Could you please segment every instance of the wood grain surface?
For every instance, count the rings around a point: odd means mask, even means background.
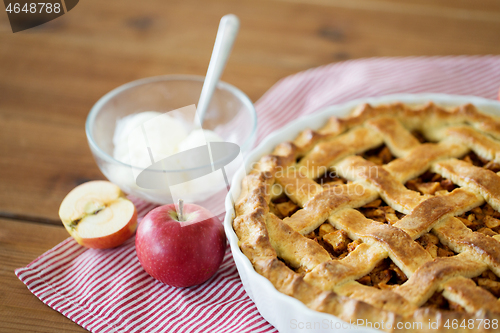
[[[50,333],[59,332],[83,332],[87,331],[44,304],[29,292],[24,284],[14,274],[15,269],[24,266],[35,259],[42,253],[68,237],[66,230],[60,227],[38,223],[16,221],[0,218],[0,282],[0,332],[46,332]]]
[[[43,332],[84,331],[80,327],[46,306],[30,293],[13,273],[14,268],[23,266],[68,236],[56,216],[60,202],[73,187],[87,180],[104,178],[95,164],[87,145],[84,129],[85,118],[93,104],[108,91],[131,80],[162,74],[205,74],[220,17],[228,13],[239,15],[241,22],[240,33],[222,79],[240,88],[255,101],[282,77],[313,67],[344,60],[366,57],[426,55],[500,54],[500,2],[495,0],[348,0],[262,0],[220,1],[186,0],[163,1],[109,0],[82,0],[72,11],[53,21],[29,30],[12,34],[6,14],[0,14],[0,172],[0,270],[0,332]]]

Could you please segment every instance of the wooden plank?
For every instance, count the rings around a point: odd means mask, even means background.
[[[0,218],[0,282],[0,287],[0,331],[5,333],[30,332],[85,332],[87,331],[44,304],[32,294],[27,288],[14,274],[15,269],[27,265],[37,257],[69,236],[63,226],[59,227],[34,223],[9,220]]]
[[[230,11],[241,17],[241,30],[223,79],[241,88],[255,101],[280,78],[305,69],[341,60],[377,56],[439,55],[456,54],[500,54],[500,10],[497,2],[411,0],[404,3],[398,0],[357,1],[316,0],[311,3],[303,0],[244,0],[240,1],[218,0],[206,5],[201,0],[169,1],[154,0],[146,4],[134,0],[109,1],[87,0],[63,17],[31,30],[14,34],[10,33],[6,15],[0,15],[0,134],[0,215],[58,223],[58,206],[65,194],[81,181],[104,178],[96,167],[88,149],[84,131],[85,117],[95,101],[114,87],[135,79],[153,75],[179,73],[203,75],[206,70],[219,18]]]

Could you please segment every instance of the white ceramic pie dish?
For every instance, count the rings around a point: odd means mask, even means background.
[[[225,201],[226,214],[224,224],[225,231],[230,244],[234,259],[244,287],[264,318],[282,332],[381,332],[374,329],[352,325],[343,321],[332,315],[315,311],[310,309],[300,301],[277,291],[270,281],[256,272],[248,258],[241,251],[238,245],[238,239],[232,227],[232,222],[235,216],[234,208],[231,198],[239,198],[242,180],[251,164],[272,151],[275,146],[282,142],[294,139],[299,132],[308,128],[317,129],[324,125],[328,118],[333,115],[342,117],[347,115],[360,104],[365,103],[376,105],[400,102],[411,105],[421,105],[431,101],[440,106],[455,106],[469,103],[473,104],[482,112],[500,116],[500,102],[473,96],[463,96],[440,94],[397,94],[379,97],[354,100],[343,104],[328,107],[308,116],[302,117],[291,122],[267,137],[247,157],[243,166],[237,172],[232,180],[231,189]]]

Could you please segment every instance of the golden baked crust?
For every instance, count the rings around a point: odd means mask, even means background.
[[[498,238],[469,229],[458,216],[487,203],[496,210],[500,210],[500,177],[494,172],[457,159],[472,151],[483,159],[500,163],[500,119],[478,112],[471,104],[451,109],[441,108],[431,103],[423,107],[414,108],[398,103],[375,107],[365,104],[356,109],[350,117],[343,119],[332,117],[323,128],[315,131],[309,129],[302,132],[291,142],[282,143],[275,148],[272,154],[262,157],[243,181],[241,195],[235,206],[236,214],[233,224],[242,251],[249,259],[257,272],[271,281],[277,290],[298,299],[311,309],[332,314],[348,322],[360,319],[371,322],[384,322],[386,331],[416,332],[428,330],[429,321],[439,323],[432,332],[498,331],[498,325],[479,325],[481,319],[500,320],[500,304],[497,298],[472,280],[488,270],[500,277],[500,244]],[[346,233],[349,238],[361,242],[355,249],[342,259],[332,258],[322,245],[304,236],[320,227],[325,222]],[[372,271],[376,265],[388,257],[408,277],[406,282],[382,290],[355,281]],[[443,195],[422,194],[406,187],[404,183],[430,170],[460,186]],[[393,224],[379,222],[368,218],[356,209],[373,201],[379,198],[403,216]],[[435,258],[415,240],[430,232],[457,255]],[[270,201],[284,191],[298,209],[292,215],[281,219],[270,211]],[[384,144],[396,158],[386,165],[377,165],[358,155]],[[442,292],[442,296],[460,307],[464,311],[448,311],[423,307],[436,292]],[[331,168],[349,183],[329,187],[318,184],[315,180]],[[453,320],[475,324],[464,327],[447,327]],[[420,143],[413,134],[416,130],[430,142]]]

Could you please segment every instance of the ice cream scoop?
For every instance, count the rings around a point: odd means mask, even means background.
[[[117,123],[113,139],[114,146],[113,157],[121,162],[144,168],[152,164],[151,157],[145,147],[150,147],[153,158],[156,161],[183,151],[200,146],[205,145],[209,142],[221,142],[224,140],[214,131],[197,128],[189,131],[192,125],[187,123],[183,120],[166,114],[154,111],[147,111],[130,115],[119,120]],[[144,131],[138,130],[142,127]]]

